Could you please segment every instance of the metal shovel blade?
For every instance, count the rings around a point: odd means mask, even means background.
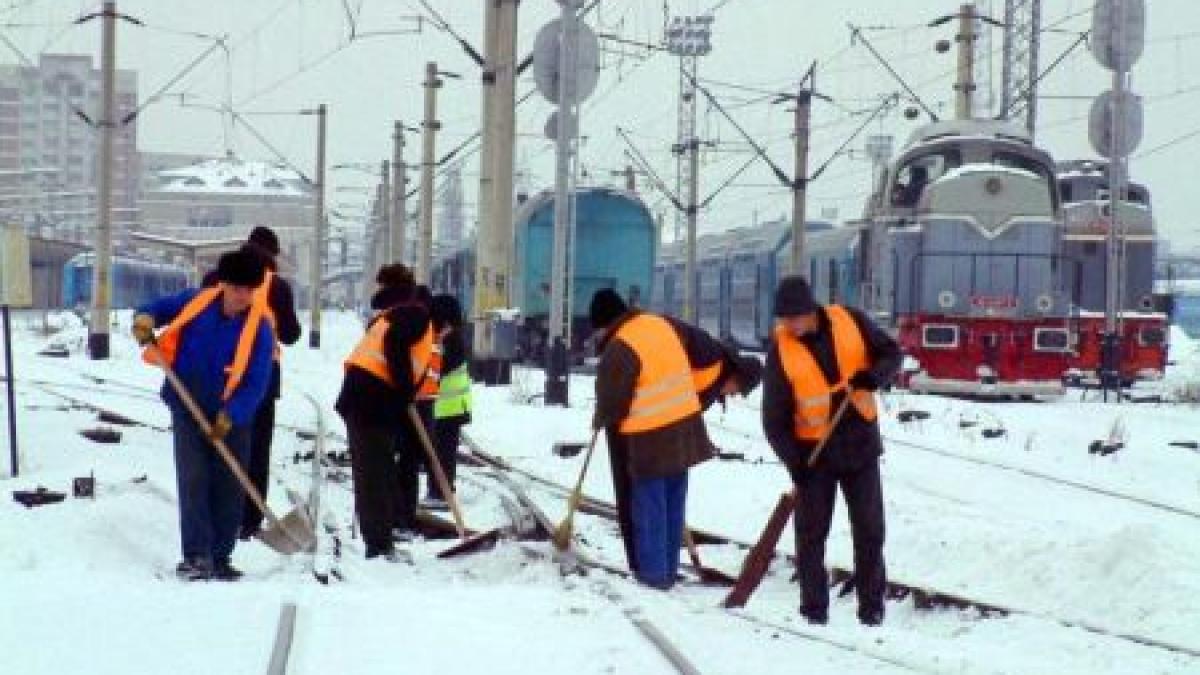
[[[298,506],[282,518],[271,523],[257,533],[257,538],[270,548],[282,554],[288,554],[304,552],[310,553],[315,551],[317,542],[311,521],[306,510],[302,506]]]

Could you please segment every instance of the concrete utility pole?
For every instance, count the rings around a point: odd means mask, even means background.
[[[380,164],[380,181],[377,195],[378,209],[378,229],[382,236],[374,237],[381,240],[377,245],[378,249],[373,252],[373,264],[370,270],[371,276],[364,281],[373,280],[377,272],[382,266],[391,262],[388,258],[391,245],[391,237],[394,230],[393,224],[395,216],[393,210],[392,175],[392,166],[388,160],[382,160]]]
[[[517,66],[516,49],[519,0],[485,0],[483,69],[482,126],[478,220],[476,243],[473,348],[476,364],[486,385],[507,383],[507,369],[496,354],[491,324],[488,319],[490,310],[509,307],[513,256],[513,239],[512,206],[515,138],[515,82]]]
[[[956,119],[964,120],[973,118],[973,99],[976,88],[975,77],[975,43],[977,36],[976,30],[977,24],[974,4],[962,4],[959,15],[959,31],[955,38],[958,45],[957,77],[955,86],[956,96]]]
[[[116,44],[115,23],[117,16],[115,0],[105,0],[102,11],[102,114],[100,122],[100,143],[98,157],[98,219],[96,231],[92,288],[93,292],[88,341],[89,356],[93,359],[108,359],[110,354],[110,310],[112,235],[112,174],[113,136],[115,125],[115,60]]]
[[[386,258],[389,263],[404,262],[406,229],[407,207],[406,193],[407,189],[407,174],[403,154],[405,144],[404,127],[401,121],[396,121],[394,125],[393,138],[393,153],[391,181],[391,205],[389,211],[390,218],[388,222],[387,253]]]
[[[807,274],[804,266],[806,223],[808,170],[810,143],[811,102],[815,85],[815,62],[801,81],[796,94],[796,105],[794,118],[795,174],[792,182],[793,196],[791,274]]]
[[[419,200],[420,230],[416,270],[416,279],[419,284],[430,284],[432,267],[434,174],[436,132],[441,127],[436,118],[436,98],[437,90],[442,84],[436,62],[427,62],[426,67],[426,77],[424,83],[424,119],[423,123],[420,202]]]
[[[1129,139],[1124,138],[1129,69],[1118,67],[1112,71],[1111,133],[1113,149],[1109,164],[1109,226],[1106,239],[1106,279],[1105,334],[1103,338],[1100,380],[1106,403],[1110,389],[1116,392],[1118,402],[1120,387],[1119,360],[1121,334],[1120,314],[1123,308],[1121,293],[1123,272],[1121,254],[1124,243],[1121,219],[1121,207],[1126,189],[1126,171],[1127,153],[1125,149]],[[1114,21],[1112,42],[1120,46],[1128,39],[1124,32],[1128,29],[1125,21]]]
[[[320,344],[322,297],[322,284],[325,235],[326,141],[327,106],[322,103],[315,110],[318,120],[316,172],[314,183],[316,201],[313,244],[311,252],[310,303],[310,316],[309,343],[311,349],[320,349]]]

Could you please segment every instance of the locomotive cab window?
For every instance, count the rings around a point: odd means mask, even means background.
[[[1158,346],[1164,344],[1166,340],[1165,332],[1161,328],[1155,327],[1143,327],[1138,333],[1137,339],[1140,346],[1147,347]]]
[[[962,165],[962,155],[956,148],[922,155],[909,160],[897,173],[891,192],[892,205],[906,207],[915,207],[925,187],[943,176],[948,171]]]
[[[923,347],[930,349],[955,349],[959,347],[959,327],[954,325],[930,324],[922,327],[922,341]]]

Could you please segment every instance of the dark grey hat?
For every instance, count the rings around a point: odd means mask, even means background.
[[[775,294],[774,301],[774,315],[778,317],[784,317],[806,315],[817,311],[818,305],[815,300],[808,282],[801,275],[792,275],[781,280]]]

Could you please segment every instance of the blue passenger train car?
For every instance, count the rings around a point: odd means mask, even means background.
[[[132,308],[158,297],[179,292],[188,286],[188,274],[178,266],[157,262],[119,256],[113,256],[112,266],[110,307],[118,309]],[[79,254],[70,259],[63,267],[62,302],[64,307],[71,308],[90,305],[92,298],[93,268],[94,255],[90,252]]]
[[[761,348],[768,339],[773,325],[771,299],[779,278],[785,274],[790,262],[792,233],[790,223],[780,220],[754,226],[738,228],[700,237],[697,243],[697,266],[694,283],[698,293],[698,313],[696,323],[711,334],[735,343],[744,348]],[[810,221],[806,228],[806,263],[804,270],[818,299],[823,302],[857,303],[859,230],[854,227],[835,227],[828,222]],[[656,311],[678,317],[683,315],[684,252],[682,242],[665,245],[656,266],[651,307]]]
[[[575,200],[576,218],[570,311],[572,324],[572,350],[579,350],[590,333],[587,320],[590,297],[600,288],[613,288],[633,304],[645,305],[650,298],[657,244],[657,225],[638,194],[614,188],[591,187],[578,189]],[[542,353],[546,339],[550,307],[554,209],[554,193],[546,190],[520,204],[514,219],[514,257],[511,305],[520,310],[523,322],[520,343],[523,355],[537,357]],[[468,315],[472,315],[474,280],[474,241],[440,255],[433,270],[435,291],[456,294]]]

